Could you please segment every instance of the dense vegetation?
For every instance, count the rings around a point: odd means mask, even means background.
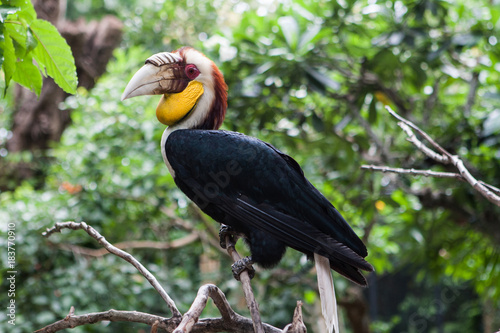
[[[94,257],[75,254],[78,247],[97,248],[97,244],[82,232],[67,232],[44,240],[40,232],[61,220],[85,221],[100,231],[111,243],[145,239],[167,243],[203,229],[205,236],[183,247],[167,250],[137,249],[129,250],[157,276],[183,312],[187,310],[202,282],[217,283],[240,313],[247,313],[239,287],[229,272],[230,259],[216,248],[216,224],[198,211],[175,186],[161,158],[159,143],[163,128],[155,118],[156,97],[119,101],[126,83],[149,55],[191,44],[217,62],[229,86],[229,110],[223,128],[241,132],[268,141],[300,162],[308,178],[333,202],[368,245],[368,259],[376,269],[361,299],[368,304],[372,332],[489,332],[500,327],[499,209],[457,180],[383,174],[359,169],[364,164],[448,171],[418,152],[383,106],[387,104],[420,126],[450,151],[461,155],[475,176],[494,185],[500,178],[500,43],[500,8],[490,2],[457,0],[383,1],[246,1],[85,1],[68,1],[67,16],[71,18],[116,15],[126,24],[124,39],[105,75],[90,92],[81,88],[60,107],[71,110],[72,124],[50,150],[11,153],[6,149],[14,108],[12,86],[0,103],[0,158],[11,163],[27,163],[38,170],[37,178],[3,186],[10,189],[0,193],[0,242],[3,254],[7,246],[7,222],[15,223],[16,242],[17,300],[16,326],[8,325],[5,311],[0,312],[0,331],[30,332],[61,318],[74,306],[78,314],[109,309],[136,310],[167,315],[168,311],[150,285],[128,264],[111,255]],[[297,252],[289,250],[278,268],[268,271],[259,270],[253,282],[265,321],[280,327],[290,321],[297,298],[305,301],[305,318],[310,332],[316,331],[317,298],[311,264]],[[74,329],[94,332],[115,331],[134,332],[148,327],[111,323]],[[360,290],[336,275],[336,286],[344,303],[360,297]],[[0,256],[2,286],[1,305],[6,299],[7,256]],[[3,21],[16,13],[0,12]],[[347,330],[351,329],[347,316],[343,318]],[[205,315],[218,315],[211,307]]]

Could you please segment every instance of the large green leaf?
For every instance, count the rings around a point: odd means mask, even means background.
[[[35,20],[29,27],[32,35],[38,43],[33,52],[34,57],[41,69],[48,75],[53,78],[58,85],[65,91],[72,94],[76,92],[77,83],[76,68],[74,64],[74,59],[70,48],[63,37],[59,33],[55,27],[50,22],[43,20]]]

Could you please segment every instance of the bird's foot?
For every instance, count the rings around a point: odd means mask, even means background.
[[[221,248],[225,249],[229,246],[226,240],[226,237],[229,237],[231,239],[229,241],[234,245],[239,237],[239,233],[236,232],[233,228],[233,227],[223,224],[222,223],[219,232],[219,239]]]
[[[239,281],[240,279],[240,274],[245,270],[247,270],[250,278],[251,280],[255,275],[255,270],[252,265],[254,262],[251,256],[249,256],[241,259],[237,261],[232,264],[232,270],[234,278]]]

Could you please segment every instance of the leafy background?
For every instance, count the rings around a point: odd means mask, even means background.
[[[202,216],[175,186],[160,157],[159,142],[163,128],[155,119],[156,97],[119,101],[126,82],[151,54],[190,45],[204,52],[219,65],[230,88],[228,114],[223,128],[259,137],[294,157],[302,166],[308,178],[336,205],[360,236],[366,237],[370,260],[377,272],[369,277],[371,288],[359,291],[341,277],[335,279],[340,298],[347,301],[361,292],[368,307],[371,332],[489,332],[500,327],[499,211],[467,185],[451,180],[381,174],[359,169],[362,164],[380,164],[447,171],[417,152],[383,108],[387,103],[418,124],[449,150],[464,157],[474,174],[493,185],[500,177],[499,28],[500,8],[495,1],[322,1],[152,1],[84,1],[68,1],[67,16],[72,19],[117,15],[125,24],[124,39],[105,75],[90,92],[80,89],[59,108],[71,110],[72,124],[48,151],[10,154],[6,147],[13,115],[12,87],[0,102],[0,156],[7,161],[33,163],[43,173],[43,182],[38,179],[8,185],[11,190],[0,193],[1,247],[6,248],[6,222],[16,223],[17,313],[16,327],[9,326],[4,312],[0,312],[0,330],[12,332],[31,332],[65,316],[73,305],[77,314],[110,309],[135,310],[168,315],[167,309],[152,288],[129,265],[110,255],[94,258],[74,254],[75,247],[98,248],[84,232],[67,232],[44,240],[40,233],[58,220],[86,221],[115,243],[133,239],[170,242],[200,230],[205,237],[181,248],[168,250],[136,249],[130,251],[156,275],[183,312],[187,310],[201,283],[217,283],[239,313],[247,314],[239,287],[228,272],[230,260],[213,245],[215,223]],[[280,328],[290,321],[297,298],[305,301],[305,316],[309,331],[317,333],[317,298],[312,267],[301,254],[289,250],[277,269],[259,272],[253,282],[264,320]],[[146,326],[117,323],[104,323],[73,329],[80,332],[148,331]],[[7,257],[1,255],[2,290],[6,287]],[[352,330],[344,310],[342,322],[347,332]],[[203,315],[218,315],[210,306]],[[5,305],[6,293],[1,292],[0,303]]]

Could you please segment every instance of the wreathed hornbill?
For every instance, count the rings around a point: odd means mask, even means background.
[[[162,135],[161,146],[162,156],[178,187],[207,214],[220,223],[229,226],[234,233],[243,235],[252,255],[243,262],[243,269],[255,262],[265,268],[273,267],[281,260],[287,246],[293,248],[315,260],[323,312],[330,332],[336,320],[336,309],[331,268],[356,283],[365,286],[367,282],[359,270],[372,271],[373,267],[363,259],[367,256],[366,247],[337,210],[305,177],[300,167],[296,161],[267,143],[240,133],[218,130],[224,119],[227,106],[227,86],[220,71],[213,62],[201,53],[190,47],[184,47],[171,53],[158,53],[147,59],[145,65],[133,76],[122,96],[122,100],[139,95],[162,95],[156,110],[157,120],[168,126]],[[224,245],[223,236],[220,243]]]

